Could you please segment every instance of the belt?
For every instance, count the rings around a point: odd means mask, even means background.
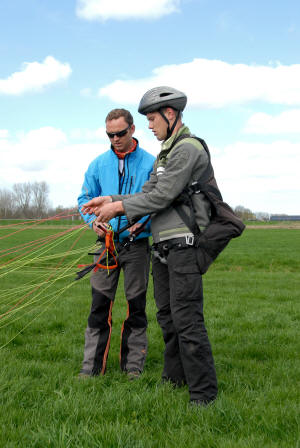
[[[148,240],[148,237],[141,237],[143,238],[133,239],[132,244],[135,243],[133,244],[144,242],[142,241]],[[105,238],[101,237],[98,236],[96,243],[97,242],[105,243]],[[118,243],[122,244],[122,243],[126,238],[121,241],[114,239],[114,243]]]
[[[132,238],[129,236],[124,239],[125,240],[120,241],[114,240],[114,244],[117,251],[118,252],[119,252],[124,249],[129,250],[131,245],[137,246],[143,244],[145,244],[145,240],[148,244],[148,237],[144,237],[137,239]],[[105,244],[105,238],[99,236],[96,242],[101,242],[99,243]],[[92,255],[94,254],[89,254]]]
[[[186,236],[162,241],[158,243],[154,244],[154,248],[161,252],[165,253],[169,251],[170,249],[175,248],[179,248],[190,247],[194,246],[194,244],[195,240],[194,235],[186,235]]]

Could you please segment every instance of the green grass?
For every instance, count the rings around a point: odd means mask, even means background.
[[[278,221],[271,221],[251,220],[243,220],[244,224],[247,226],[255,226],[264,227],[268,226],[281,227],[293,226],[299,228],[300,220],[294,221],[296,220],[289,220],[291,221],[286,220]]]
[[[82,360],[85,328],[90,304],[89,280],[85,278],[77,282],[72,281],[77,270],[73,255],[67,258],[64,264],[70,266],[70,275],[45,290],[40,302],[20,311],[18,321],[7,320],[8,325],[0,328],[0,345],[17,336],[0,351],[1,368],[0,395],[0,447],[152,447],[191,447],[224,448],[273,447],[300,448],[299,420],[300,360],[299,324],[300,316],[299,294],[300,288],[300,230],[268,229],[247,229],[241,238],[234,240],[220,256],[204,277],[206,323],[214,353],[219,384],[219,396],[215,403],[206,409],[190,408],[187,388],[175,389],[160,382],[162,366],[163,341],[156,319],[151,280],[148,293],[149,350],[144,373],[138,381],[130,382],[119,370],[119,348],[121,325],[126,313],[126,307],[121,284],[113,311],[113,332],[106,376],[79,381],[77,376]],[[47,260],[37,260],[0,279],[1,291],[13,289],[48,274],[58,261],[54,257]],[[1,241],[1,248],[50,234],[50,229],[29,230]],[[83,252],[95,241],[90,231],[79,242]],[[67,241],[52,251],[62,253],[71,245]],[[0,300],[0,314],[7,309],[8,303],[4,298]],[[55,302],[46,309],[49,293],[54,293]],[[72,283],[71,287],[58,297],[58,290]],[[0,236],[9,231],[1,229]],[[86,255],[83,262],[88,262]]]
[[[74,225],[82,224],[83,220],[82,219],[78,219],[73,217],[73,219],[69,218],[59,219],[43,218],[43,220],[42,220],[38,218],[28,219],[0,219],[0,226],[8,226],[17,225],[17,227],[22,225],[23,224],[27,226],[28,226],[32,225],[36,223],[40,226],[44,226],[55,225],[59,226]]]

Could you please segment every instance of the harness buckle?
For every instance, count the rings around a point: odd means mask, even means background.
[[[153,253],[155,257],[159,259],[159,261],[163,264],[167,264],[167,260],[165,256],[163,256],[156,250],[154,250]]]
[[[187,235],[185,236],[186,242],[186,244],[190,246],[194,246],[194,235]]]
[[[191,185],[193,188],[193,193],[195,194],[199,194],[201,191],[200,187],[197,185],[199,185],[198,181],[194,181]]]

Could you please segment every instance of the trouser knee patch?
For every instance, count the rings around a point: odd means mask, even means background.
[[[130,323],[132,327],[133,326],[137,328],[143,328],[147,326],[147,320],[145,308],[146,308],[146,293],[142,293],[144,294],[141,294],[135,298],[128,301],[129,311],[129,316],[126,323]]]
[[[92,289],[92,304],[90,314],[88,318],[88,324],[90,328],[103,328],[107,326],[108,319],[111,300],[107,297],[93,288]]]

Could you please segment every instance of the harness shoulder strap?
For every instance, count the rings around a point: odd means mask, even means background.
[[[211,163],[211,159],[209,150],[206,142],[202,139],[193,135],[183,134],[176,139],[175,139],[170,149],[172,148],[183,139],[192,138],[198,140],[201,144],[208,156],[208,162],[207,166],[201,176],[197,181],[193,182],[191,186],[186,186],[183,190],[180,196],[176,198],[172,205],[182,220],[195,236],[200,236],[202,232],[200,230],[197,224],[196,219],[195,212],[192,201],[192,195],[202,192],[209,198],[206,193],[210,191],[222,200],[222,197],[219,189],[207,183],[214,175],[213,169]],[[188,205],[190,210],[190,216],[182,209],[182,204]]]
[[[176,144],[185,139],[194,139],[200,142],[200,143],[207,154],[208,158],[208,164],[206,168],[198,182],[205,182],[210,178],[213,173],[213,169],[212,169],[210,152],[208,147],[205,141],[202,139],[192,134],[182,134],[174,140],[170,148],[169,147],[169,152]]]

